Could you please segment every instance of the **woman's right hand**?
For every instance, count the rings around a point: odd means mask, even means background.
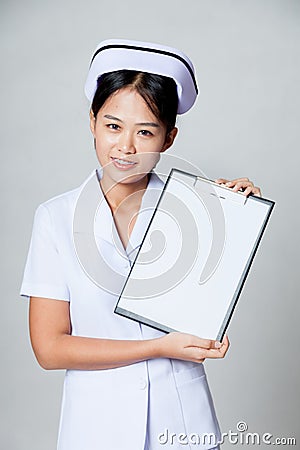
[[[177,332],[172,332],[160,338],[159,337],[160,343],[161,357],[190,361],[199,363],[203,362],[207,358],[211,358],[215,359],[224,358],[229,348],[229,341],[226,335],[222,343],[212,340],[203,339],[193,335]]]

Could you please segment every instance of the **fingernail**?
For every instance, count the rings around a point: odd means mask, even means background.
[[[218,348],[216,349],[221,348],[222,344],[220,342],[216,341],[215,344],[215,348]]]

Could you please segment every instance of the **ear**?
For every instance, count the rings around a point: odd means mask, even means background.
[[[161,151],[162,152],[166,151],[166,150],[172,146],[178,132],[178,128],[174,127],[166,136],[166,139]]]
[[[91,109],[89,114],[90,118],[90,128],[92,133],[95,139],[95,133],[96,119],[94,115],[92,110]]]

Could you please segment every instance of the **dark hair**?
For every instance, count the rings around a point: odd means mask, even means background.
[[[93,100],[91,108],[95,118],[98,112],[108,98],[116,91],[125,87],[131,87],[137,91],[145,101],[152,112],[158,120],[166,126],[167,134],[175,127],[178,103],[177,87],[175,81],[171,78],[154,74],[130,70],[119,70],[112,72],[106,73],[98,78],[97,87]]]

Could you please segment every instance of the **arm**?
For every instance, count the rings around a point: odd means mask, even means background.
[[[71,335],[71,326],[68,302],[44,298],[31,297],[30,301],[29,318],[30,336],[33,349],[39,364],[45,369],[65,369],[94,370],[114,368],[129,365],[141,361],[154,358],[173,358],[201,363],[206,358],[223,358],[228,350],[229,344],[227,337],[221,345],[214,341],[202,339],[188,334],[174,332],[159,338],[146,340],[118,340],[80,337]]]

